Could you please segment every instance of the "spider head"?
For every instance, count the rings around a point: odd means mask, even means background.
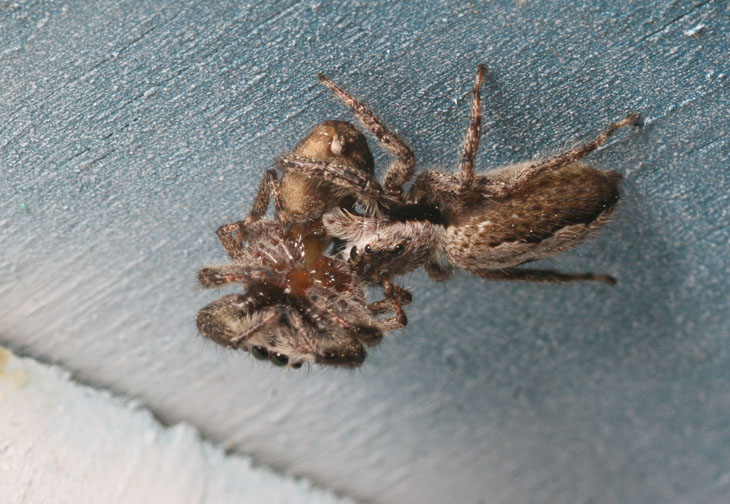
[[[246,351],[257,360],[269,362],[276,367],[301,368],[305,362],[338,367],[353,368],[360,366],[367,356],[364,346],[375,346],[382,340],[383,332],[376,327],[366,323],[357,323],[345,329],[324,320],[317,320],[317,315],[300,309],[294,301],[282,298],[274,305],[256,305],[249,295],[232,294],[212,302],[197,313],[197,325],[202,335],[223,346]]]
[[[359,276],[376,282],[414,270],[439,253],[445,227],[442,214],[435,206],[412,204],[392,208],[385,217],[377,217],[361,216],[339,210],[323,215],[323,224],[328,233],[346,242],[345,255],[349,265]]]
[[[281,367],[289,365],[290,360],[289,356],[281,352],[273,351],[275,350],[270,351],[265,345],[255,345],[248,348],[249,353],[258,360],[269,360],[274,366]],[[298,369],[302,367],[303,363],[302,361],[290,363],[290,368]]]
[[[406,249],[406,241],[400,241],[390,246],[383,247],[383,243],[374,242],[377,249],[369,243],[360,249],[354,244],[350,249],[348,263],[361,277],[367,278],[378,282],[382,280],[388,279],[395,274],[401,274],[418,266],[417,264],[411,268],[411,260],[407,257],[403,257]]]

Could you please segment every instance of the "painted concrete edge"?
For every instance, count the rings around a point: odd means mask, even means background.
[[[223,448],[202,439],[195,427],[181,423],[168,428],[159,423],[149,411],[132,402],[75,382],[67,371],[29,358],[21,358],[0,345],[0,494],[6,503],[94,503],[98,502],[117,503],[155,502],[160,503],[355,503],[350,499],[341,497],[312,485],[311,481],[291,478],[265,467],[255,465],[249,457],[226,454]]]

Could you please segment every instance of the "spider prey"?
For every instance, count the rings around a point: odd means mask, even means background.
[[[367,356],[363,345],[372,346],[380,342],[383,332],[402,327],[397,317],[378,319],[373,317],[388,310],[387,300],[368,305],[356,273],[343,261],[325,256],[309,257],[302,236],[293,237],[282,223],[270,220],[259,220],[240,231],[248,243],[246,247],[226,247],[234,262],[230,264],[203,268],[199,273],[199,283],[206,288],[216,288],[224,284],[241,283],[246,289],[246,294],[229,294],[209,304],[198,312],[197,324],[201,334],[226,347],[246,349],[257,359],[270,359],[273,364],[298,368],[306,361],[348,367],[359,366]]]
[[[404,327],[406,319],[401,306],[410,302],[410,292],[386,281],[380,282],[385,287],[387,299],[367,305],[360,278],[344,261],[323,255],[330,238],[321,229],[321,212],[334,206],[352,209],[352,197],[335,186],[313,182],[302,176],[285,173],[280,185],[274,171],[268,171],[264,176],[248,219],[221,226],[216,233],[234,264],[208,267],[199,271],[199,283],[207,289],[231,283],[241,283],[246,290],[246,294],[230,294],[215,301],[198,312],[197,323],[200,333],[223,346],[245,349],[258,359],[269,359],[274,365],[300,367],[304,361],[354,368],[362,363],[366,355],[363,345],[374,346],[380,341],[384,332]],[[372,156],[361,133],[347,122],[329,121],[317,126],[293,152],[302,159],[314,159],[344,166],[355,173],[372,174],[373,165]],[[273,195],[277,220],[261,219]],[[374,318],[390,310],[394,311],[390,318]]]
[[[559,282],[587,280],[615,283],[613,277],[591,273],[571,274],[550,270],[517,268],[521,264],[548,257],[573,247],[604,225],[612,214],[619,197],[618,186],[622,177],[614,171],[601,171],[579,161],[601,145],[618,129],[637,122],[640,115],[632,114],[617,122],[585,144],[547,158],[501,167],[482,175],[474,175],[473,165],[481,131],[481,105],[480,90],[486,67],[479,65],[471,100],[471,123],[467,131],[458,172],[454,175],[438,171],[427,171],[419,174],[399,205],[389,205],[383,214],[357,215],[345,209],[334,209],[323,216],[323,224],[328,233],[347,242],[342,254],[360,274],[375,279],[391,278],[423,265],[431,278],[438,281],[446,279],[454,268],[462,268],[484,279]],[[329,86],[361,117],[364,105],[327,80]],[[392,195],[398,191],[391,186]]]

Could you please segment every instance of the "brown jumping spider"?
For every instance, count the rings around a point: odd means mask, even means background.
[[[321,213],[334,207],[351,209],[354,199],[352,195],[324,182],[315,182],[301,175],[285,173],[280,185],[274,171],[268,171],[264,177],[247,220],[221,226],[216,233],[234,263],[204,268],[199,273],[199,283],[207,289],[233,283],[241,284],[246,290],[246,294],[232,294],[222,297],[200,310],[196,318],[200,333],[223,346],[245,349],[258,359],[268,359],[275,365],[297,368],[306,362],[348,367],[360,366],[366,356],[364,345],[375,346],[382,338],[383,332],[401,328],[407,321],[401,305],[410,303],[410,293],[386,280],[381,282],[388,298],[368,305],[359,276],[344,261],[323,255],[330,240],[321,227]],[[373,165],[372,156],[361,133],[346,122],[328,121],[317,126],[292,153],[302,159],[311,159],[343,166],[345,171],[372,176]],[[273,196],[277,220],[262,219]],[[381,205],[388,197],[362,203]],[[394,312],[390,318],[375,318],[389,311]],[[384,192],[377,185],[375,191]]]
[[[474,175],[473,165],[481,131],[481,105],[480,90],[486,67],[479,65],[472,94],[471,109],[472,119],[465,138],[459,170],[455,175],[437,171],[427,171],[419,174],[399,205],[387,205],[384,214],[357,215],[345,209],[335,209],[322,217],[327,233],[347,242],[342,255],[360,275],[380,280],[403,274],[423,265],[430,277],[438,281],[446,279],[454,268],[462,268],[484,279],[559,282],[587,280],[615,283],[613,277],[591,273],[571,274],[551,270],[523,269],[515,266],[554,255],[572,248],[604,225],[612,214],[619,197],[618,186],[622,177],[614,171],[600,171],[579,161],[602,144],[618,129],[637,122],[640,115],[632,114],[613,124],[586,144],[544,159],[501,167],[482,175]],[[365,106],[325,78],[325,83],[352,108],[361,120]],[[398,195],[398,187],[385,185],[391,195]]]
[[[300,236],[292,236],[282,223],[270,220],[260,220],[238,230],[247,242],[246,248],[225,246],[234,263],[203,268],[199,273],[199,283],[206,288],[216,288],[226,284],[239,283],[246,289],[246,294],[228,294],[198,311],[197,324],[201,334],[226,347],[245,349],[258,359],[270,359],[273,364],[298,368],[305,362],[351,367],[359,366],[367,356],[363,345],[372,346],[380,342],[383,332],[399,328],[403,325],[396,315],[385,319],[376,319],[376,315],[386,312],[393,307],[387,299],[368,305],[357,274],[344,261],[320,255],[313,257],[308,254],[305,240]]]

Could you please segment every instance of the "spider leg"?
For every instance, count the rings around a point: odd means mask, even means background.
[[[331,329],[332,322],[346,331],[351,331],[354,326],[331,307],[333,301],[326,291],[315,287],[310,287],[309,296],[305,297],[299,296],[292,296],[291,301],[302,316],[308,320],[318,331],[325,332]]]
[[[370,211],[392,207],[400,201],[396,197],[387,195],[375,177],[341,161],[330,161],[318,160],[292,155],[284,155],[279,162],[284,170],[316,179],[323,180],[343,189],[348,193],[353,195]]]
[[[275,213],[278,219],[282,206],[282,202],[280,186],[275,170],[266,170],[260,184],[248,217],[246,221],[250,223],[260,219],[266,213],[271,197],[274,201]]]
[[[229,340],[231,348],[238,348],[241,343],[251,338],[254,334],[262,329],[266,326],[280,319],[281,315],[281,310],[276,307],[272,307],[268,310],[268,314],[264,316],[261,320],[247,328],[246,330],[236,335]]]
[[[423,171],[417,176],[408,194],[407,201],[410,203],[417,203],[438,201],[444,198],[457,199],[461,195],[462,185],[457,177],[448,173],[437,171]]]
[[[303,314],[296,309],[293,309],[288,312],[287,320],[291,328],[296,334],[296,339],[290,343],[303,353],[312,353],[316,352],[317,341],[311,337],[307,322]]]
[[[392,311],[393,305],[392,299],[395,299],[401,306],[410,304],[412,301],[412,294],[406,289],[395,284],[391,284],[392,288],[391,295],[392,293],[392,298],[388,297],[372,303],[367,306],[368,310],[374,315],[380,315]]]
[[[415,157],[409,146],[394,133],[390,131],[369,107],[335,84],[323,74],[319,74],[318,79],[352,110],[360,122],[374,135],[384,148],[396,156],[397,160],[389,165],[384,176],[384,187],[393,194],[401,194],[402,190],[401,186],[411,178],[415,169]]]
[[[400,329],[406,326],[408,321],[402,306],[410,303],[412,298],[410,292],[386,279],[382,279],[381,283],[384,288],[386,297],[383,301],[388,301],[393,312],[393,316],[383,319],[378,319],[375,321],[379,329],[384,332]],[[377,302],[367,307],[375,305],[376,310],[382,308]]]
[[[511,268],[499,269],[501,270],[477,269],[469,269],[470,272],[479,277],[487,280],[502,281],[525,281],[555,283],[567,283],[581,281],[596,281],[612,285],[616,284],[616,280],[611,276],[592,273],[582,273],[578,274],[564,273],[554,270]]]
[[[424,269],[431,280],[438,282],[442,282],[447,280],[451,276],[452,272],[450,268],[447,268],[437,260],[431,260],[424,265]]]
[[[392,304],[390,299],[385,298],[378,301],[371,303],[367,305],[368,310],[374,315],[381,315],[387,313],[392,310]]]
[[[327,318],[348,332],[351,332],[355,326],[333,309],[324,302],[313,302],[313,304],[316,308],[316,309],[325,314]]]
[[[236,348],[244,341],[248,339],[259,330],[278,319],[281,311],[279,307],[272,307],[266,310],[271,312],[241,331],[242,323],[237,323],[245,317],[266,307],[266,300],[252,294],[230,294],[210,303],[199,311],[196,318],[197,326],[201,334],[217,343],[230,348]]]
[[[330,317],[330,313],[320,305],[310,299],[318,295],[315,294],[307,297],[299,296],[292,296],[289,301],[296,309],[295,311],[299,314],[302,319],[307,321],[311,325],[319,332],[326,332],[331,330],[332,321],[340,325],[340,320]],[[342,323],[348,326],[350,325],[345,321]],[[344,320],[339,317],[339,319]]]
[[[282,204],[280,187],[275,170],[267,170],[263,177],[248,216],[245,220],[238,221],[221,226],[215,231],[223,247],[232,259],[241,259],[243,242],[256,234],[256,230],[252,229],[252,224],[258,221],[266,213],[271,198],[273,197],[276,217],[279,217]]]
[[[289,314],[288,319],[291,327],[297,334],[296,345],[302,353],[313,354],[315,362],[323,364],[353,368],[359,366],[364,362],[366,355],[365,351],[361,343],[354,337],[340,343],[334,347],[326,345],[322,345],[320,341],[311,338],[307,329],[307,324],[303,315],[296,310],[292,310]]]
[[[474,87],[472,91],[471,110],[471,122],[467,130],[462,150],[462,155],[459,170],[459,177],[461,182],[462,190],[468,190],[472,185],[474,178],[474,160],[481,134],[481,121],[482,117],[481,106],[481,98],[480,91],[486,68],[485,64],[479,64],[477,70]]]
[[[267,227],[270,222],[258,220],[252,220],[248,219],[222,225],[215,231],[222,245],[231,258],[235,261],[242,261],[244,256],[243,249],[243,243],[247,241],[251,240],[263,232]]]
[[[232,264],[205,267],[199,271],[198,278],[200,285],[205,288],[216,288],[231,283],[241,283],[246,288],[255,283],[262,283],[271,284],[278,281],[280,284],[286,280],[278,278],[280,275],[271,269],[234,263]]]
[[[311,343],[307,330],[306,322],[302,314],[297,310],[291,310],[288,317],[289,323],[291,327],[295,330],[298,335],[298,341],[306,341],[309,343]]]
[[[533,179],[544,172],[555,170],[579,161],[605,143],[610,136],[618,129],[627,126],[637,124],[640,118],[640,114],[630,114],[622,119],[612,124],[606,129],[588,142],[582,145],[558,154],[549,158],[531,163],[519,176],[513,183],[494,190],[500,195],[504,195],[511,194],[520,190]]]
[[[296,299],[297,307],[302,315],[308,319],[319,331],[323,332],[331,329],[332,322],[343,329],[346,333],[369,346],[377,344],[382,338],[382,332],[380,328],[374,325],[360,324],[353,324],[342,316],[339,312],[332,308],[334,304],[331,296],[322,295],[324,296],[317,296],[319,300],[313,301],[310,299],[305,300],[300,298]]]

